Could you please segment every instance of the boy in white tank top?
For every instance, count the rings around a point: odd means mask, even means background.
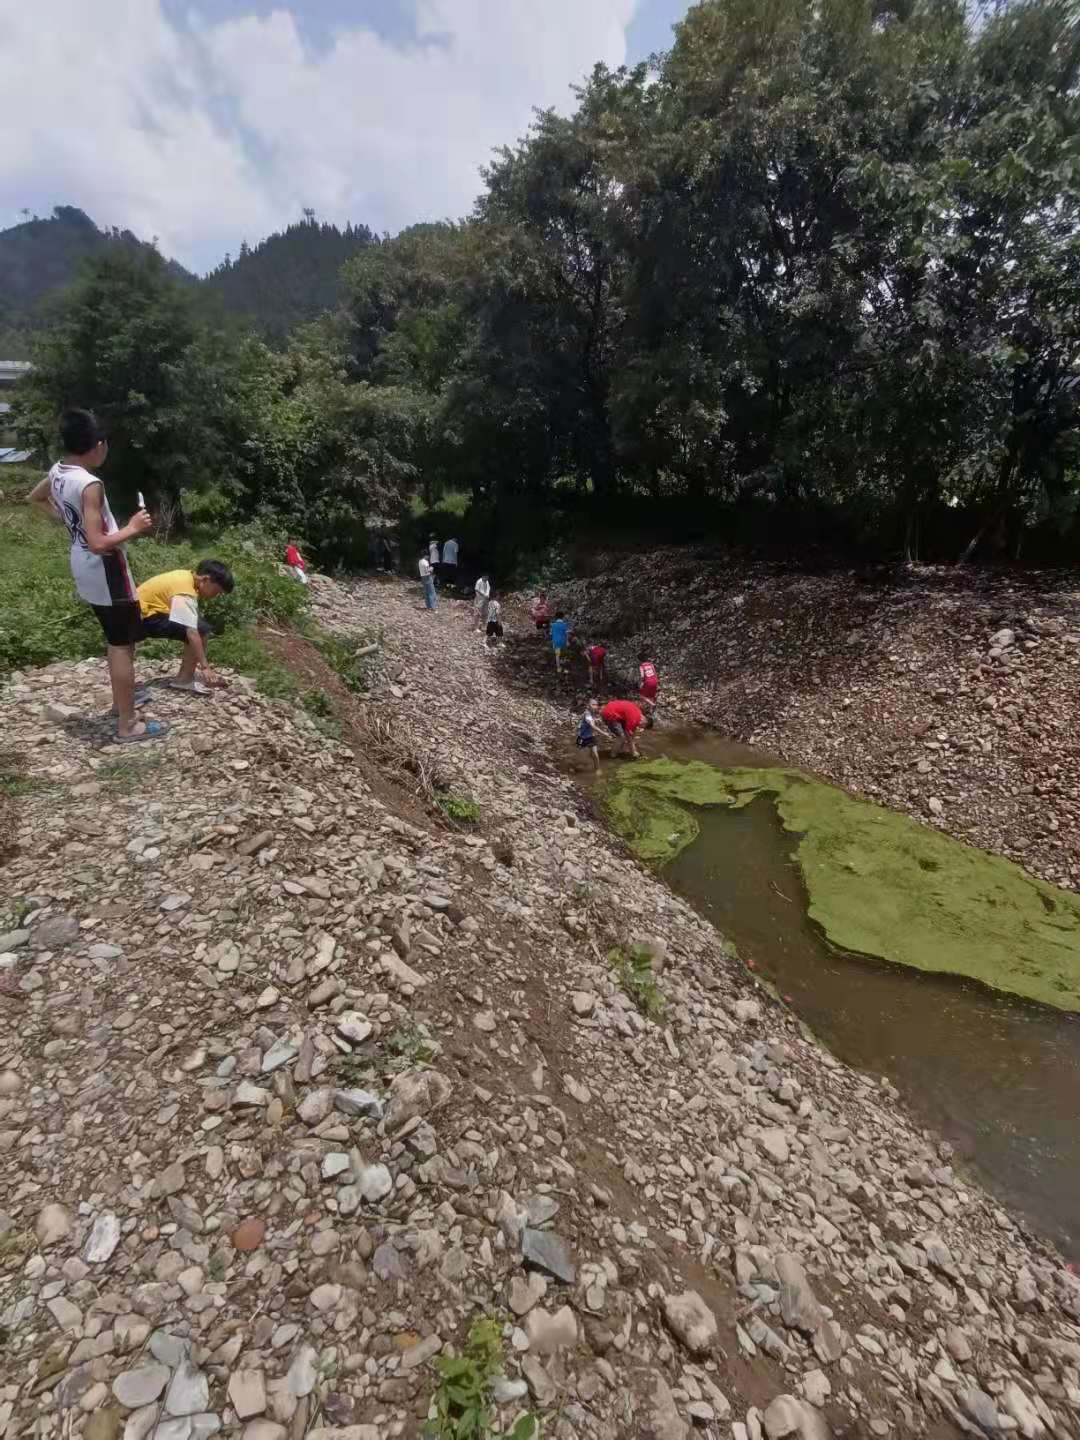
[[[65,454],[26,498],[42,512],[65,523],[71,541],[70,565],[77,592],[93,608],[106,638],[108,667],[117,719],[117,738],[120,744],[161,738],[169,729],[164,722],[135,719],[134,647],[142,635],[141,614],[134,583],[123,547],[127,541],[139,538],[153,527],[150,515],[142,506],[125,527],[117,526],[100,480],[92,473],[106,460],[108,444],[96,417],[87,410],[71,409],[61,417],[60,431]]]

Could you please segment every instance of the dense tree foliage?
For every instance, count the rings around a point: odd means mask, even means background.
[[[976,8],[962,0],[705,0],[690,10],[667,57],[630,71],[595,70],[570,117],[540,113],[526,139],[494,157],[473,215],[461,225],[420,225],[381,242],[354,230],[334,312],[296,331],[283,355],[190,313],[162,326],[157,309],[179,303],[163,273],[140,321],[113,313],[94,289],[119,261],[106,256],[72,293],[63,322],[39,349],[33,391],[43,406],[75,394],[122,420],[164,489],[208,485],[243,511],[272,506],[301,522],[330,555],[348,557],[366,513],[391,513],[403,497],[465,487],[488,523],[503,530],[523,512],[535,541],[553,507],[601,505],[607,515],[644,507],[654,524],[675,510],[710,525],[751,513],[759,526],[837,529],[883,548],[994,546],[1039,527],[1072,534],[1080,486],[1080,25],[1073,0],[1006,0]],[[327,230],[308,221],[261,250],[298,255]],[[122,376],[143,345],[154,347],[154,380]],[[94,327],[77,312],[97,304]],[[258,250],[223,273],[252,266]]]
[[[304,219],[268,237],[252,248],[244,243],[235,259],[228,257],[203,282],[207,292],[219,298],[225,309],[249,318],[262,333],[280,342],[297,326],[336,306],[339,298],[338,272],[350,257],[373,243],[374,237],[365,225],[349,225],[343,230],[332,224],[319,223],[309,211]]]

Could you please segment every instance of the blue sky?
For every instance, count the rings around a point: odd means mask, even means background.
[[[16,222],[25,208],[46,215],[56,203],[77,204],[101,224],[128,226],[198,272],[298,216],[305,205],[327,220],[360,221],[391,232],[412,221],[465,215],[481,185],[479,171],[496,147],[524,134],[534,106],[569,109],[572,87],[599,59],[610,65],[636,61],[670,44],[671,26],[685,14],[687,0],[93,0],[35,0],[34,5],[0,0],[0,51],[5,57],[5,97],[0,112],[0,227]]]

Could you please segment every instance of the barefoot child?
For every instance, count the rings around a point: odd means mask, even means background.
[[[564,657],[566,652],[569,630],[569,625],[560,609],[551,625],[550,630],[552,647],[554,652],[557,674],[562,674]]]
[[[67,527],[70,539],[70,566],[78,596],[92,607],[105,637],[107,664],[117,722],[117,743],[149,741],[163,737],[169,729],[165,721],[136,721],[136,690],[134,678],[134,651],[142,629],[140,611],[124,545],[152,530],[152,519],[142,504],[125,527],[119,527],[112,514],[102,481],[93,474],[105,461],[109,445],[95,415],[84,409],[69,409],[61,416],[60,433],[64,454],[26,498],[39,510]]]
[[[597,729],[600,719],[600,708],[598,699],[591,698],[579,722],[576,744],[580,748],[586,750],[589,755],[594,771],[600,771],[599,738]]]
[[[628,753],[631,758],[639,758],[634,739],[636,731],[640,729],[644,719],[641,709],[630,700],[613,700],[602,706],[601,717],[607,727],[621,742],[619,753]]]
[[[639,696],[646,718],[647,727],[651,729],[655,720],[658,690],[658,676],[656,667],[649,650],[643,649],[638,653],[639,671]]]
[[[211,628],[199,616],[199,600],[207,600],[234,591],[234,581],[231,571],[221,561],[202,560],[194,570],[182,569],[159,574],[140,585],[137,592],[142,619],[142,639],[178,639],[184,646],[178,675],[166,683],[168,688],[202,696],[208,695],[216,678],[209,665],[205,644]]]

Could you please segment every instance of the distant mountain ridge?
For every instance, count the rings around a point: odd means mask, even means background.
[[[199,286],[226,310],[248,318],[253,326],[271,339],[281,340],[297,325],[332,307],[337,299],[339,269],[349,257],[376,240],[367,225],[339,227],[317,221],[309,210],[304,219],[264,239],[252,249],[245,242],[235,260],[228,257],[202,281],[174,261],[166,262],[176,278]],[[58,205],[49,218],[34,217],[0,232],[0,358],[23,358],[28,352],[33,331],[43,322],[49,299],[72,282],[81,261],[118,245],[138,249],[156,248],[124,229],[101,229],[80,208]]]
[[[228,257],[201,282],[229,311],[248,316],[258,329],[279,340],[297,325],[334,306],[338,298],[339,273],[343,264],[360,250],[375,243],[376,237],[366,225],[347,225],[343,231],[335,225],[317,222],[311,212],[305,212],[305,219],[271,235],[252,248],[244,244],[235,260]]]

